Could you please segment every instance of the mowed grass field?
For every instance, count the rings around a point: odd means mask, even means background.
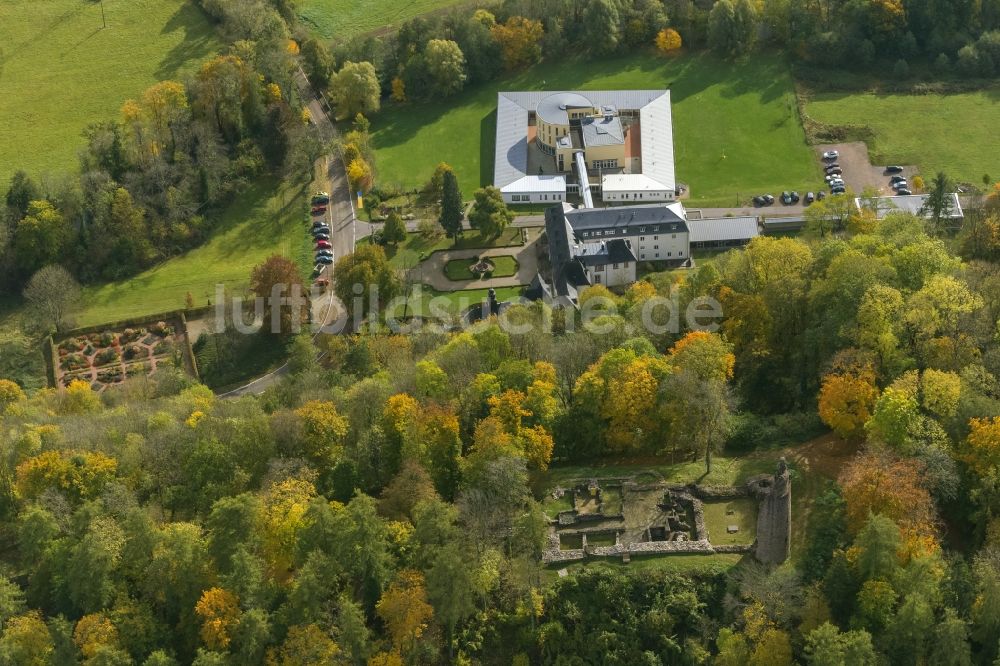
[[[302,0],[298,8],[299,19],[317,35],[329,39],[344,39],[383,28],[400,24],[419,15],[461,3],[464,0]]]
[[[944,95],[866,94],[817,94],[806,106],[806,113],[818,122],[835,125],[839,124],[866,125],[873,130],[874,140],[868,147],[874,163],[897,163],[918,165],[926,178],[941,170],[955,180],[979,184],[984,174],[989,174],[994,182],[1000,175],[1000,154],[997,150],[997,129],[1000,125],[1000,86],[976,92]]]
[[[751,193],[814,188],[820,171],[806,140],[796,109],[793,81],[785,62],[776,56],[760,55],[742,62],[728,62],[703,54],[670,58],[646,55],[586,62],[544,63],[519,74],[469,90],[447,100],[387,106],[372,118],[380,182],[401,184],[408,189],[424,185],[438,162],[451,163],[467,198],[477,187],[492,183],[497,91],[515,90],[671,89],[675,154],[677,179],[690,187],[692,204],[734,206],[738,193],[744,201]]]
[[[305,272],[311,269],[311,244],[304,217],[307,213],[306,184],[291,185],[274,178],[263,178],[241,195],[218,220],[211,236],[203,245],[183,255],[173,258],[130,279],[84,290],[84,307],[77,316],[78,325],[85,326],[185,308],[186,294],[191,293],[196,308],[215,301],[216,285],[223,284],[228,291],[237,293],[248,285],[250,270],[273,253],[292,257]]]
[[[5,188],[12,173],[21,168],[36,176],[44,172],[77,171],[77,151],[85,144],[81,134],[88,123],[116,118],[122,103],[158,81],[181,78],[221,47],[204,13],[190,0],[103,0],[108,28],[103,28],[100,3],[89,0],[1,0],[0,5],[0,190]]]

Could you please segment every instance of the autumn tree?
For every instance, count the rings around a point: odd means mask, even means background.
[[[277,666],[325,666],[334,662],[340,653],[340,648],[328,634],[315,624],[295,625],[289,628],[285,639],[281,646],[268,651],[268,658],[267,663]]]
[[[311,400],[294,411],[300,421],[302,428],[299,438],[299,450],[295,452],[314,464],[320,469],[331,467],[341,458],[349,427],[348,419],[339,414],[334,403],[326,401]]]
[[[264,321],[271,333],[287,336],[299,332],[302,323],[308,321],[309,313],[309,302],[299,269],[292,260],[276,254],[270,256],[261,264],[254,267],[250,276],[251,290],[259,298],[264,299]]]
[[[331,77],[329,87],[331,97],[338,108],[338,117],[350,118],[359,113],[370,114],[379,110],[381,90],[375,67],[369,62],[358,62],[346,61],[338,72]]]
[[[682,40],[680,34],[672,28],[663,28],[658,32],[655,40],[655,44],[658,50],[664,54],[670,54],[681,48],[682,44]]]
[[[195,612],[201,620],[200,636],[203,642],[208,649],[216,651],[226,651],[232,641],[233,633],[240,620],[240,610],[238,598],[227,590],[218,587],[214,587],[204,591],[195,607]]]
[[[118,631],[109,618],[104,613],[94,613],[83,616],[79,619],[74,630],[73,637],[74,642],[85,659],[91,659],[99,652],[101,647],[116,647],[118,643]]]
[[[819,414],[823,421],[841,437],[850,438],[861,435],[865,424],[870,418],[878,393],[871,370],[866,368],[861,368],[854,372],[832,373],[825,376],[823,380],[819,398]]]
[[[859,530],[871,514],[880,514],[892,520],[905,530],[909,529],[916,533],[927,534],[933,530],[934,514],[933,503],[924,483],[922,466],[919,461],[909,458],[899,458],[883,452],[870,452],[861,454],[845,467],[839,478],[845,502],[848,528],[853,532]]]
[[[474,194],[474,202],[469,214],[470,225],[485,237],[494,238],[498,237],[514,219],[514,214],[507,207],[499,190],[492,186],[478,189]]]
[[[411,654],[416,648],[419,641],[428,628],[434,616],[434,609],[428,602],[423,573],[412,570],[402,570],[397,575],[396,580],[392,583],[379,600],[376,607],[378,615],[384,622],[394,649],[405,656]]]
[[[21,666],[48,666],[54,650],[53,641],[40,612],[35,610],[12,618],[6,622],[0,641],[0,663]]]
[[[346,171],[351,189],[356,192],[366,193],[372,188],[374,175],[370,163],[363,157],[359,156],[353,158],[346,166]]]
[[[517,69],[537,62],[541,55],[540,41],[545,33],[541,22],[520,16],[511,16],[505,23],[493,25],[491,31],[495,40],[500,44],[504,65],[509,70]]]

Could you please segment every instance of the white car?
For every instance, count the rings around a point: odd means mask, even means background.
[[[907,189],[908,185],[906,180],[901,180],[891,184],[891,187],[897,191],[901,189]]]
[[[827,151],[823,153],[823,159],[830,160],[837,159],[839,156],[839,152],[835,150],[830,150],[832,151]]]
[[[838,178],[839,179],[834,179],[830,181],[829,182],[830,187],[842,187],[846,184],[843,180]]]

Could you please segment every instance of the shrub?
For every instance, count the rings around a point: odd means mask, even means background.
[[[174,334],[174,329],[165,322],[159,321],[150,327],[150,331],[154,334],[162,338],[170,336]]]
[[[95,356],[95,365],[104,365],[118,361],[120,358],[119,352],[113,348],[107,348],[102,350]]]
[[[909,65],[905,59],[900,59],[896,61],[893,70],[894,79],[904,79],[909,77],[910,73]]]

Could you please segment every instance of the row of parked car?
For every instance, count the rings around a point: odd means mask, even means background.
[[[784,191],[780,196],[780,200],[783,204],[788,205],[796,204],[803,200],[806,206],[818,200],[824,199],[826,195],[825,191],[821,190],[814,193],[811,191],[806,193],[804,198],[796,191]],[[773,205],[776,199],[773,195],[769,194],[760,195],[754,196],[752,200],[756,207],[768,206]]]
[[[839,158],[839,152],[835,150],[831,150],[823,153],[825,176],[825,180],[830,188],[831,194],[844,194],[846,191],[846,185],[843,176],[843,169],[837,161]]]
[[[903,167],[896,165],[886,166],[885,173],[890,176],[890,187],[895,191],[896,195],[913,195],[910,189],[906,178],[902,175]]]
[[[312,276],[313,280],[319,278],[328,266],[334,264],[334,252],[330,241],[331,237],[331,229],[326,220],[326,216],[330,200],[329,194],[325,192],[318,192],[311,198],[311,215],[312,225],[311,232],[315,245],[315,258],[316,264]]]

